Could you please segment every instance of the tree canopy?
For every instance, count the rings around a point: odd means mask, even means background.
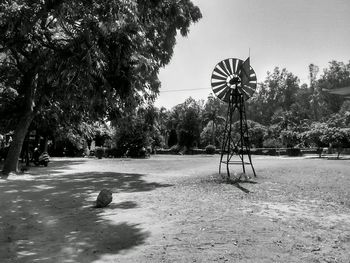
[[[201,19],[201,12],[190,0],[142,1],[114,1],[96,0],[92,1],[40,0],[7,0],[0,3],[0,92],[6,111],[12,106],[10,119],[19,119],[18,124],[11,124],[15,131],[14,140],[4,167],[5,174],[17,169],[17,161],[26,132],[34,117],[41,114],[55,113],[62,118],[69,118],[69,123],[95,119],[119,117],[126,111],[148,100],[153,100],[159,92],[160,83],[157,76],[159,69],[169,63],[173,53],[177,32],[184,36],[188,33],[190,24]]]

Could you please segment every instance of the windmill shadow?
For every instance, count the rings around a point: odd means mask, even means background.
[[[241,185],[242,184],[257,184],[258,182],[252,180],[244,174],[242,172],[242,174],[229,177],[222,177],[222,179],[224,179],[227,184],[230,184],[234,186],[240,190],[246,193],[250,193],[251,191]]]

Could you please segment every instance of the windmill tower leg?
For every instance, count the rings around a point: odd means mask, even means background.
[[[229,101],[229,105],[227,113],[225,127],[224,132],[221,149],[220,163],[219,166],[219,174],[221,174],[221,166],[224,162],[226,165],[226,170],[228,178],[230,178],[229,162],[230,160],[231,149],[230,145],[232,144],[232,125],[233,109],[232,107],[233,103],[231,98]],[[225,156],[225,161],[224,159]]]
[[[250,165],[252,169],[254,176],[256,177],[255,170],[252,161],[250,150],[250,144],[247,121],[243,97],[235,95],[236,96],[231,96],[229,104],[222,145],[220,160],[219,172],[221,175],[221,166],[223,163],[226,164],[227,177],[230,179],[230,165],[237,164],[242,166],[243,174],[246,174],[246,165]],[[239,119],[238,136],[233,136],[235,135],[232,127],[235,113],[237,113]],[[239,160],[231,160],[234,156],[238,156]],[[245,154],[246,156],[248,160],[245,160]]]
[[[243,122],[244,127],[243,128],[244,132],[244,136],[245,148],[244,150],[246,151],[248,159],[252,169],[254,177],[256,177],[256,174],[252,161],[250,147],[251,147],[249,133],[248,125],[247,120],[245,108],[245,105],[242,101],[242,114],[241,119]]]
[[[246,115],[245,106],[243,98],[241,98],[240,101],[239,111],[240,113],[240,131],[241,143],[242,155],[241,153],[242,158],[241,159],[243,168],[243,172],[245,175],[245,164],[250,164],[251,167],[253,172],[254,177],[256,177],[256,175],[254,167],[252,161],[250,148],[251,146],[250,144],[248,124]],[[247,155],[248,159],[248,163],[244,161],[244,155]]]

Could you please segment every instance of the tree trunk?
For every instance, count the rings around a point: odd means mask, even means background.
[[[212,145],[215,146],[215,124],[213,120],[212,125]]]
[[[10,172],[18,172],[18,163],[22,148],[23,143],[29,127],[34,117],[34,113],[31,111],[23,115],[20,119],[15,131],[13,140],[10,146],[4,165],[2,173],[3,173],[6,178],[8,176]]]
[[[46,134],[44,137],[44,141],[43,152],[48,152],[48,137]]]
[[[340,155],[343,150],[343,148],[342,147],[338,147],[337,150],[337,159],[341,158],[340,157]]]

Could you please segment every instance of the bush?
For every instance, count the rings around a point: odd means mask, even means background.
[[[207,145],[205,149],[205,152],[208,154],[215,154],[215,150],[216,150],[215,146],[211,145]]]
[[[296,146],[300,143],[301,143],[301,139],[302,135],[297,132],[292,130],[284,130],[280,132],[280,137],[282,141],[288,148],[292,148]]]
[[[280,148],[282,147],[282,143],[277,139],[273,138],[268,138],[264,140],[263,145],[266,148]]]
[[[288,148],[286,151],[288,156],[300,156],[302,155],[301,150],[300,148]]]
[[[189,131],[182,129],[181,129],[179,133],[179,140],[178,144],[183,147],[184,146],[188,148],[192,148],[195,142],[195,136],[193,132],[194,131]]]
[[[104,155],[105,152],[103,148],[101,147],[97,147],[95,150],[95,156],[99,159],[101,159]]]
[[[182,147],[178,145],[173,145],[169,150],[169,152],[173,154],[177,154],[181,151]]]
[[[145,151],[150,145],[150,136],[147,130],[148,129],[146,124],[142,122],[142,119],[138,118],[136,119],[124,120],[123,124],[118,130],[116,137],[116,144],[119,151],[129,157],[134,158],[139,158],[146,157],[147,153]]]
[[[177,134],[175,129],[172,129],[170,132],[168,142],[168,147],[170,147],[170,148],[174,146],[175,145],[177,145],[178,141]]]
[[[144,158],[149,157],[149,153],[147,151],[145,147],[140,148],[137,146],[133,147],[130,147],[127,151],[126,153],[127,157],[136,158]]]
[[[109,148],[105,150],[105,153],[106,157],[120,158],[121,157],[124,155],[124,151],[123,153],[122,149],[114,147],[115,148]]]

